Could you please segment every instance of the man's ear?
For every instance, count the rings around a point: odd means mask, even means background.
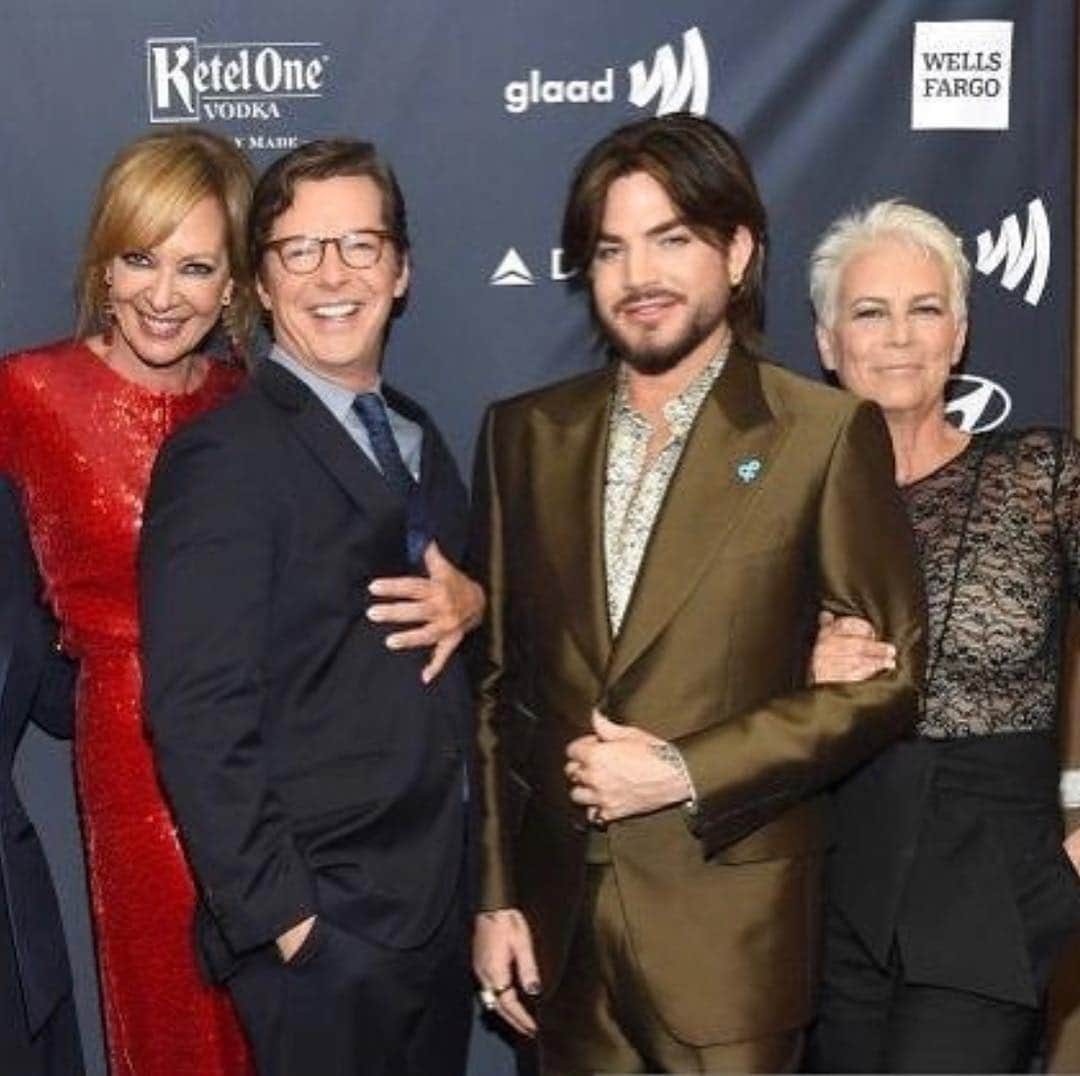
[[[408,289],[411,273],[411,265],[409,257],[407,253],[400,253],[398,256],[399,265],[397,277],[394,284],[393,294],[395,299],[399,299],[403,297]]]
[[[271,298],[263,282],[261,270],[255,273],[255,285],[257,294],[260,302],[265,311],[271,312]]]
[[[734,286],[742,283],[755,248],[755,242],[749,230],[744,225],[738,225],[726,247],[727,267],[730,283]]]

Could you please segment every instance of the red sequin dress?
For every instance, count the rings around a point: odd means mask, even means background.
[[[0,469],[10,474],[21,490],[48,599],[61,625],[64,648],[80,661],[75,744],[76,768],[111,1074],[115,1076],[241,1076],[254,1070],[227,992],[204,984],[196,968],[191,932],[196,890],[155,773],[141,706],[141,674],[138,645],[136,554],[143,505],[153,462],[161,443],[178,425],[227,398],[243,377],[238,370],[214,362],[200,388],[185,396],[155,392],[126,380],[81,343],[65,342],[0,360]]]

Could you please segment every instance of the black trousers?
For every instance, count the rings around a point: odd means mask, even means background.
[[[418,949],[398,950],[380,946],[320,916],[302,947],[288,964],[282,963],[273,945],[249,957],[227,983],[253,1047],[259,1076],[296,1076],[301,1073],[317,1073],[321,1076],[460,1076],[465,1070],[472,1011],[471,975],[464,915],[455,909],[432,940]]]
[[[18,983],[19,971],[13,946],[5,899],[0,888],[0,1073],[13,1076],[82,1076],[84,1069],[80,1040],[73,1000],[70,994],[60,1002],[42,1028],[31,1038],[27,1029],[22,997]]]
[[[821,1073],[1028,1073],[1042,1035],[1042,1011],[954,989],[907,983],[896,950],[888,968],[880,968],[842,916],[831,908],[826,919],[825,959],[817,1020],[811,1035],[806,1070]]]

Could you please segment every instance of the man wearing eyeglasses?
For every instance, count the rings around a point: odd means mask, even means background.
[[[466,493],[447,448],[423,410],[380,380],[387,326],[410,281],[405,205],[392,171],[369,143],[334,140],[310,143],[271,165],[256,187],[250,221],[250,254],[275,344],[245,392],[169,441],[157,463],[146,511],[141,555],[148,708],[159,766],[202,891],[196,938],[209,973],[229,985],[264,1076],[322,1073],[409,1076],[457,1076],[463,1071],[471,1012],[465,908],[470,791],[471,701],[456,644],[479,617],[483,595],[455,567],[466,538]],[[369,590],[390,600],[367,606]]]

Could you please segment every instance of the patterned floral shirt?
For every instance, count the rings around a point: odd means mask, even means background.
[[[652,430],[647,419],[630,406],[625,368],[619,372],[610,422],[604,504],[604,549],[608,613],[613,635],[618,635],[638,575],[647,545],[669,484],[683,452],[687,438],[702,404],[722,370],[727,353],[726,347],[699,373],[683,391],[665,404],[662,411],[671,437],[651,461],[647,461],[647,448]]]

